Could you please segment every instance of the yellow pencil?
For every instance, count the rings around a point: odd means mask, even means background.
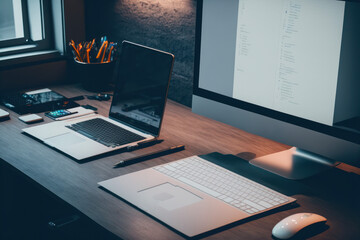
[[[111,58],[111,54],[114,47],[115,46],[111,46],[108,57],[107,62],[110,62]]]
[[[101,59],[101,63],[103,63],[106,51],[108,44],[108,43],[109,42],[105,41],[105,45],[103,50],[103,54]]]
[[[82,59],[80,55],[80,54],[73,43],[68,44],[71,46],[72,46],[73,49],[75,53],[76,57],[78,60],[79,61],[83,62],[82,61]]]
[[[101,53],[104,47],[106,41],[104,41],[101,46],[96,57],[97,60],[101,55]]]

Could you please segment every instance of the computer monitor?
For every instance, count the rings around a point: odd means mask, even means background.
[[[197,13],[195,65],[194,71],[193,112],[221,121],[258,135],[295,147],[287,151],[258,158],[250,163],[291,179],[301,179],[312,175],[338,162],[343,162],[360,167],[360,27],[360,3],[330,0],[198,0]]]

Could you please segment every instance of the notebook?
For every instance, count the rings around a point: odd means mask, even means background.
[[[54,122],[33,127],[23,129],[23,132],[36,138],[48,145],[56,149],[77,160],[82,160],[105,153],[126,147],[136,145],[141,142],[149,141],[159,136],[167,97],[168,88],[171,76],[174,58],[172,54],[130,42],[123,41],[121,51],[117,64],[116,85],[109,113],[109,117],[102,116],[98,114],[93,114],[58,122]]]

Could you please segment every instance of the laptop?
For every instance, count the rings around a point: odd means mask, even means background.
[[[236,173],[231,169],[224,168],[207,160],[205,156],[194,156],[124,175],[107,180],[98,183],[103,189],[121,198],[156,218],[172,229],[188,237],[195,237],[238,221],[252,217],[296,201],[295,199],[282,194]]]
[[[109,117],[102,116],[98,114],[94,114],[62,121],[58,121],[33,127],[22,129],[23,132],[40,140],[44,143],[56,149],[77,160],[82,160],[102,154],[131,146],[135,146],[140,143],[153,140],[159,136],[164,112],[174,59],[172,54],[137,44],[126,41],[123,41],[117,65],[116,84],[111,106],[109,112]]]

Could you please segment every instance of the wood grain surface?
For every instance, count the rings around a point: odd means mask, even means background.
[[[77,162],[37,141],[21,133],[21,129],[29,126],[19,120],[17,113],[11,112],[11,119],[0,123],[0,158],[48,191],[74,207],[101,226],[123,239],[184,239],[181,235],[173,231],[155,219],[99,188],[97,182],[186,157],[214,152],[237,155],[247,160],[255,156],[260,156],[289,148],[288,146],[260,137],[256,136],[222,123],[192,113],[190,109],[174,102],[168,100],[160,137],[164,142],[158,145],[132,152],[109,154],[84,163]],[[275,211],[252,220],[234,224],[228,227],[203,236],[207,239],[271,239],[271,231],[274,225],[283,218],[291,214],[302,212],[315,212],[328,218],[327,229],[323,229],[320,233],[313,235],[311,239],[355,239],[360,236],[360,214],[359,179],[358,170],[342,165],[318,176],[303,181],[283,181],[279,180],[269,183],[285,193],[289,193],[298,200],[296,205]],[[120,160],[150,152],[166,147],[180,144],[184,144],[187,150],[121,168],[113,169],[112,165]],[[93,95],[75,84],[64,86],[53,86],[52,89],[68,97],[72,97],[80,95]],[[104,102],[85,100],[77,101],[81,104],[89,104],[98,108],[98,113],[107,116],[111,101]],[[252,177],[266,182],[267,174]],[[48,118],[44,117],[44,122],[39,124],[53,121]],[[42,112],[38,115],[44,116]]]

